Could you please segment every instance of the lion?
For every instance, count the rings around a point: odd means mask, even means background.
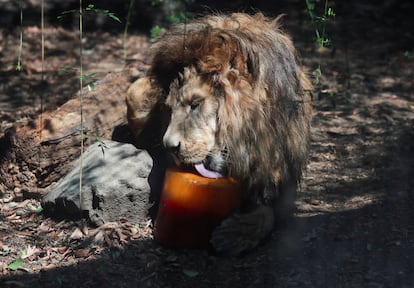
[[[152,48],[153,56],[150,69],[146,76],[133,83],[127,93],[127,113],[129,125],[137,138],[156,107],[158,112],[168,113],[168,122],[159,125],[165,150],[169,152],[177,165],[193,165],[205,177],[223,175],[237,179],[243,184],[242,201],[240,209],[223,221],[214,231],[210,243],[217,252],[237,255],[255,247],[270,235],[276,224],[292,213],[297,188],[307,161],[310,143],[310,123],[312,114],[311,93],[312,86],[304,71],[298,63],[295,49],[289,36],[280,30],[280,17],[271,20],[260,13],[252,15],[240,13],[226,15],[209,15],[185,24],[177,25],[160,37]]]

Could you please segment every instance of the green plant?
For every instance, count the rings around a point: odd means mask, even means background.
[[[62,12],[57,18],[60,19],[69,14],[78,13],[79,15],[79,68],[78,72],[79,86],[79,99],[80,103],[79,107],[80,115],[80,131],[85,131],[84,122],[83,97],[83,89],[85,86],[91,89],[95,88],[94,87],[95,77],[96,73],[91,73],[86,76],[83,72],[83,33],[84,29],[83,24],[84,16],[84,12],[92,12],[105,15],[114,20],[120,23],[122,23],[120,19],[112,12],[108,10],[100,9],[96,8],[94,4],[88,4],[84,10],[82,0],[79,0],[79,7],[77,11],[75,9]],[[85,134],[82,132],[80,135],[80,148],[79,183],[79,194],[80,212],[82,217],[82,207],[83,197],[82,193],[83,175],[83,165],[84,143]],[[70,72],[77,71],[77,70],[66,66],[65,71]]]
[[[16,259],[15,260],[8,264],[7,268],[10,270],[15,271],[19,269],[23,264],[23,261],[21,257],[20,257]]]
[[[331,44],[331,40],[327,37],[326,32],[326,25],[329,20],[335,18],[336,15],[332,8],[328,6],[328,0],[324,0],[324,9],[322,14],[318,16],[315,12],[316,8],[316,2],[320,2],[317,0],[306,0],[306,6],[308,14],[315,28],[315,34],[317,43],[319,46],[319,48],[323,48]]]
[[[168,0],[152,0],[151,2],[153,6],[162,7],[165,12],[168,25],[176,24],[184,22],[188,19],[193,17],[193,14],[187,11],[187,6],[193,3],[196,0],[182,0],[178,1]],[[159,34],[165,31],[165,28],[158,25],[155,25],[151,30],[151,38],[155,38]]]
[[[69,14],[74,14],[79,13],[80,16],[82,16],[83,11],[89,12],[93,12],[99,14],[101,14],[107,16],[116,21],[120,23],[122,23],[120,19],[112,12],[111,12],[108,10],[96,8],[94,4],[88,4],[86,8],[84,10],[82,5],[79,10],[75,9],[63,11],[57,18],[60,19]]]
[[[20,9],[20,33],[18,53],[18,57],[17,61],[16,68],[17,71],[21,71],[21,59],[23,43],[23,0],[21,0],[19,1]]]
[[[94,72],[88,74],[84,74],[79,71],[80,70],[72,67],[65,67],[61,69],[61,70],[69,75],[76,75],[77,78],[82,80],[84,84],[82,84],[90,89],[88,90],[93,90],[95,87],[95,83],[98,79],[95,76],[98,74]]]
[[[151,28],[150,33],[151,40],[152,39],[156,37],[160,34],[166,31],[165,30],[165,29],[159,26],[160,25],[155,25],[155,26]]]
[[[82,191],[83,173],[83,165],[84,143],[84,135],[83,130],[84,132],[83,97],[83,79],[84,81],[83,72],[83,40],[83,9],[82,0],[79,0],[79,49],[80,47],[79,56],[80,60],[79,67],[79,82],[80,88],[79,86],[80,114],[80,128],[82,132],[80,134],[80,138],[81,152],[80,157],[79,180],[79,199],[80,215],[82,218],[82,211],[83,195]]]
[[[306,9],[309,16],[314,26],[316,41],[318,45],[320,57],[319,62],[317,67],[314,71],[315,77],[315,81],[314,79],[315,84],[319,84],[320,80],[320,76],[322,75],[321,64],[321,53],[324,48],[332,45],[331,40],[327,37],[326,32],[326,25],[330,20],[335,18],[336,14],[332,8],[328,6],[328,0],[324,0],[323,12],[319,15],[317,14],[316,9],[317,8],[316,4],[320,2],[319,0],[305,0],[306,4]]]
[[[406,50],[406,52],[405,50],[403,54],[404,56],[404,57],[409,59],[413,57],[414,55],[414,50],[412,51]]]
[[[134,6],[135,0],[130,0],[129,7],[125,23],[123,37],[123,57],[124,61],[126,61],[127,55],[127,42],[128,28],[130,24],[130,21],[132,13]]]

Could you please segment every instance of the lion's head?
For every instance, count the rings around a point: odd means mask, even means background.
[[[311,107],[308,91],[312,86],[296,61],[295,49],[289,37],[279,30],[278,19],[270,20],[259,14],[252,16],[236,13],[229,16],[212,16],[184,25],[177,26],[165,34],[154,47],[154,54],[151,68],[146,79],[141,81],[136,93],[131,94],[137,99],[131,113],[139,124],[145,120],[153,103],[167,104],[171,111],[171,118],[163,138],[164,145],[171,153],[178,164],[193,165],[241,179],[248,179],[248,183],[261,183],[269,181],[275,170],[280,171],[281,178],[299,179],[308,154]]]
[[[219,128],[218,118],[220,107],[220,99],[214,86],[208,76],[199,75],[194,67],[187,67],[179,77],[173,81],[170,87],[170,91],[165,103],[171,110],[171,120],[163,138],[164,145],[171,153],[174,159],[177,164],[192,165],[201,167],[196,165],[202,165],[205,169],[223,174],[226,172],[226,150],[222,143],[217,139]]]
[[[225,174],[240,178],[252,175],[254,166],[263,168],[263,163],[258,164],[257,161],[263,162],[262,154],[272,155],[273,149],[278,146],[274,142],[275,131],[268,114],[273,109],[264,107],[268,100],[264,95],[260,96],[264,91],[261,86],[256,88],[261,92],[256,91],[249,78],[242,75],[229,63],[222,63],[220,71],[206,73],[200,66],[202,65],[186,67],[182,73],[171,83],[165,103],[171,110],[171,117],[170,122],[163,138],[164,146],[172,153],[175,163],[194,166],[202,175],[215,177]]]

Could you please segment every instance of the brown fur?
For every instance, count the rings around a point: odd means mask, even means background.
[[[171,119],[164,136],[164,144],[179,150],[175,152],[178,163],[195,164],[210,156],[213,167],[241,180],[245,185],[244,201],[241,213],[224,221],[213,236],[212,243],[219,251],[237,253],[254,246],[269,233],[274,223],[272,209],[280,209],[281,198],[294,194],[308,155],[311,112],[310,83],[296,60],[295,50],[289,37],[279,30],[278,18],[271,20],[259,13],[252,16],[240,13],[228,15],[208,16],[185,25],[178,25],[162,36],[153,48],[154,53],[152,67],[147,77],[139,80],[129,88],[127,99],[129,124],[137,135],[155,104],[168,106],[171,110]],[[243,232],[239,226],[248,221],[254,228]],[[273,204],[276,208],[269,209]],[[245,237],[246,241],[238,239]]]

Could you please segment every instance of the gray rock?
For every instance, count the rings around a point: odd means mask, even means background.
[[[41,200],[45,213],[68,217],[78,217],[86,212],[92,222],[98,226],[106,222],[116,221],[123,217],[133,223],[139,223],[146,220],[148,215],[150,191],[148,180],[153,164],[151,157],[145,150],[139,150],[134,145],[110,141],[104,141],[105,146],[98,142],[90,146],[84,153],[82,161],[82,206],[80,207],[79,187],[80,159],[76,160],[72,170],[52,187],[49,193]]]

